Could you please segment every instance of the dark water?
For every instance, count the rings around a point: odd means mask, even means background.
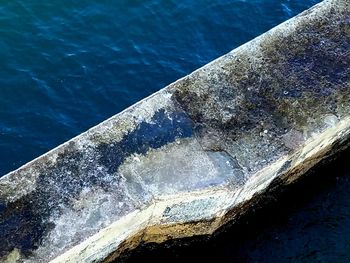
[[[256,36],[318,2],[318,0],[204,0],[198,1],[152,0],[148,1],[132,0],[103,0],[95,1],[53,0],[49,1],[27,0],[0,1],[0,175],[5,174],[127,107],[137,101]],[[309,184],[294,195],[299,198],[284,201],[283,208],[272,208],[269,217],[257,215],[256,222],[242,226],[241,231],[233,230],[213,242],[197,245],[184,249],[168,249],[134,256],[134,263],[145,257],[155,262],[196,262],[197,258],[204,262],[350,262],[350,175],[350,168],[346,166],[348,154],[343,162],[326,173],[330,178],[321,181],[318,186]]]

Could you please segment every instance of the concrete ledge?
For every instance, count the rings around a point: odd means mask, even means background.
[[[0,244],[0,262],[97,262],[114,260],[123,250],[136,247],[140,242],[163,242],[169,239],[210,234],[226,223],[234,221],[237,216],[253,208],[256,200],[271,187],[285,187],[294,182],[314,166],[347,148],[350,142],[350,4],[345,0],[326,0],[313,8],[286,22],[176,82],[73,139],[0,179],[0,232],[2,236]]]

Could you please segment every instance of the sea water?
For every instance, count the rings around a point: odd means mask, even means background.
[[[104,120],[177,79],[259,35],[267,30],[319,2],[318,0],[182,0],[98,0],[53,0],[49,1],[27,0],[13,0],[0,2],[0,176],[5,174]],[[142,256],[156,262],[195,262],[195,258],[209,262],[350,262],[350,195],[348,190],[350,186],[350,172],[345,161],[325,187],[316,187],[314,193],[286,203],[287,209],[271,210],[271,218],[259,217],[264,222],[257,231],[248,231],[233,237],[228,234],[222,240],[204,247],[191,247],[184,252],[179,250],[162,250]]]

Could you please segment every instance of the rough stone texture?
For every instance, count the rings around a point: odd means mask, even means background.
[[[136,247],[139,242],[162,242],[169,239],[197,235],[209,234],[254,206],[254,201],[271,187],[286,187],[319,163],[349,146],[350,134],[350,3],[346,0],[327,0],[185,77],[75,138],[0,179],[0,262],[93,262],[114,260],[124,249]]]

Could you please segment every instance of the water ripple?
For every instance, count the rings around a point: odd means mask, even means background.
[[[74,1],[63,0],[57,1],[14,0],[3,2],[0,8],[0,130],[2,135],[0,139],[0,174],[4,174],[96,124],[173,81],[258,35],[284,20],[317,2],[316,0],[284,0],[246,1],[213,1],[209,0],[197,1],[183,0],[158,1],[154,0],[136,1],[123,0],[117,1],[102,0],[97,2],[88,0]]]

